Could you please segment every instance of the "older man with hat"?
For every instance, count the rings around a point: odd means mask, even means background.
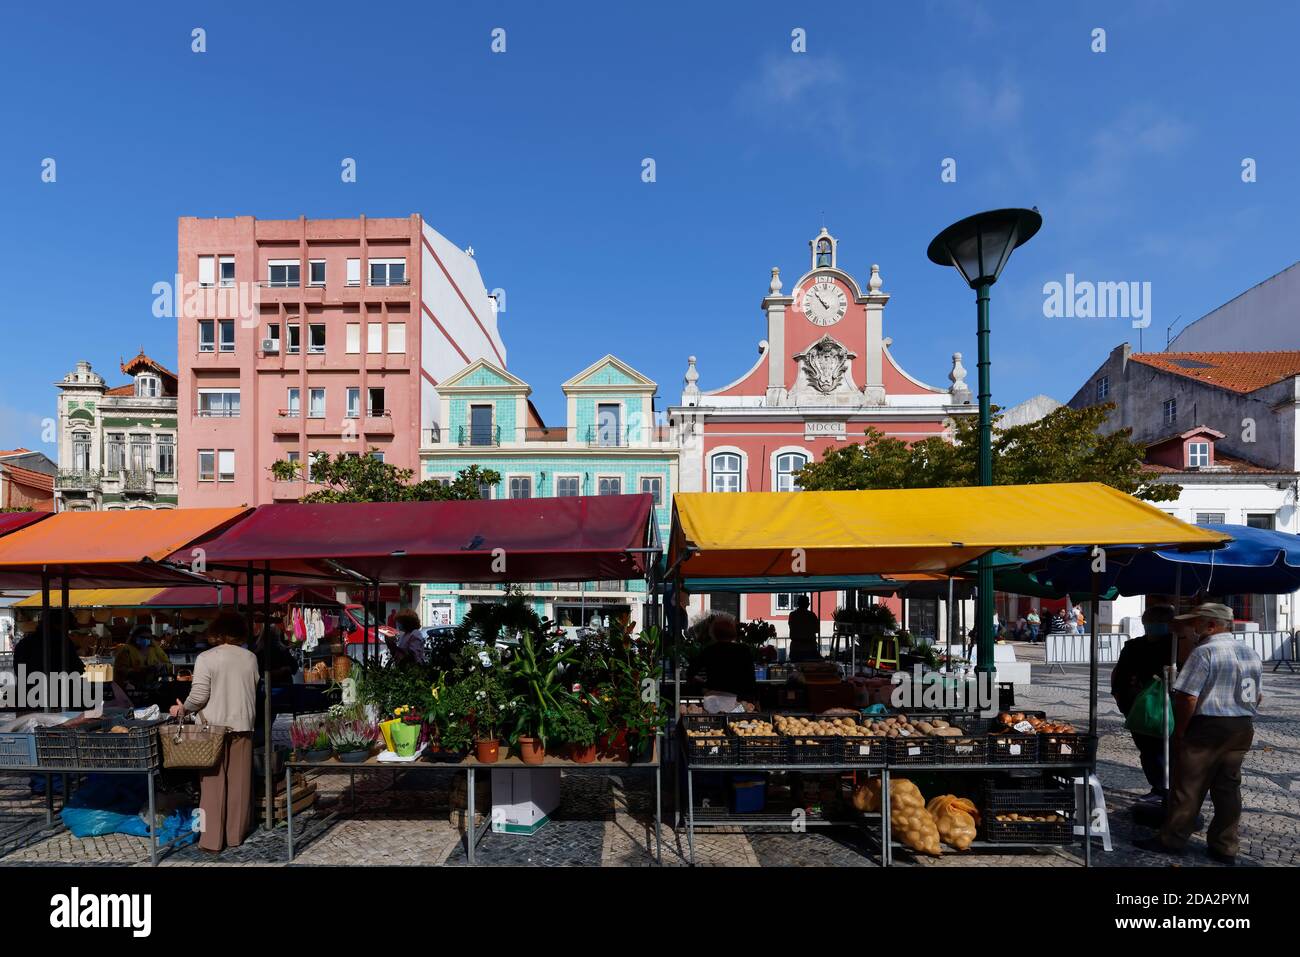
[[[1241,815],[1241,767],[1253,741],[1253,720],[1262,696],[1262,662],[1251,646],[1232,637],[1233,612],[1227,605],[1205,602],[1175,620],[1192,622],[1201,642],[1193,649],[1173,685],[1175,718],[1173,779],[1166,818],[1158,837],[1136,842],[1143,849],[1183,854],[1208,791],[1216,811],[1207,833],[1208,853],[1213,860],[1234,865],[1239,846],[1238,827]]]

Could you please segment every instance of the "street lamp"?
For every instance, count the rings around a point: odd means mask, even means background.
[[[992,485],[991,430],[991,393],[989,369],[989,289],[997,279],[1014,249],[1029,240],[1041,228],[1042,218],[1036,209],[1001,209],[979,213],[951,225],[938,234],[927,248],[928,259],[939,265],[955,267],[977,295],[978,339],[978,407],[979,413],[978,482],[982,486]],[[978,560],[978,672],[995,672],[993,622],[994,612],[992,563],[986,554]]]

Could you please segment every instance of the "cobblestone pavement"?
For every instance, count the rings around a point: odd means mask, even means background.
[[[295,865],[466,864],[462,825],[463,793],[452,794],[453,774],[384,772],[356,776],[355,789],[346,773],[315,775],[319,798],[315,807],[295,817]],[[607,775],[578,771],[563,776],[561,808],[532,836],[488,832],[476,847],[476,863],[539,866],[645,866],[654,864],[653,780],[642,774]],[[1295,867],[1300,859],[1300,676],[1266,673],[1263,707],[1243,776],[1244,817],[1240,864]],[[76,839],[60,826],[44,829],[45,799],[32,796],[24,775],[0,775],[0,866],[35,866],[70,863],[93,865],[148,865],[147,840],[121,835]],[[1104,785],[1113,852],[1094,844],[1093,863],[1098,866],[1213,866],[1204,853],[1204,831],[1194,836],[1190,855],[1183,859],[1137,851],[1130,842],[1151,832],[1134,824],[1130,808],[1147,789],[1133,746],[1107,690],[1108,669],[1100,674],[1098,776]],[[711,828],[695,831],[695,859],[699,866],[876,866],[876,842],[859,828],[835,827],[799,833]],[[1017,704],[1077,722],[1087,720],[1088,669],[1076,666],[1052,673],[1042,664],[1042,647],[1017,647],[1019,657],[1033,661],[1033,684],[1017,688]],[[212,856],[191,846],[164,855],[162,866],[283,865],[288,857],[285,827],[257,831],[239,847]],[[1078,847],[995,853],[946,853],[937,860],[896,851],[895,864],[903,866],[1079,866],[1082,851]],[[688,860],[686,832],[672,830],[673,780],[664,774],[662,864],[682,867]]]

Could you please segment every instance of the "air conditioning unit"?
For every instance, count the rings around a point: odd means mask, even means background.
[[[280,340],[268,338],[261,341],[261,348],[264,353],[278,353],[280,350]]]

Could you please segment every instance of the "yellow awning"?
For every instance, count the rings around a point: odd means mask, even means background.
[[[696,551],[680,565],[684,578],[856,574],[946,573],[994,549],[1080,545],[1181,545],[1211,547],[1231,537],[1181,522],[1160,509],[1100,483],[1041,484],[1037,485],[792,493],[676,493],[669,566],[690,547]]]
[[[165,589],[159,588],[104,588],[100,589],[69,589],[69,606],[75,608],[143,607]],[[42,604],[42,597],[39,592],[13,603],[12,607],[21,608],[40,608]],[[59,607],[61,603],[61,592],[56,588],[50,592],[50,607]]]

